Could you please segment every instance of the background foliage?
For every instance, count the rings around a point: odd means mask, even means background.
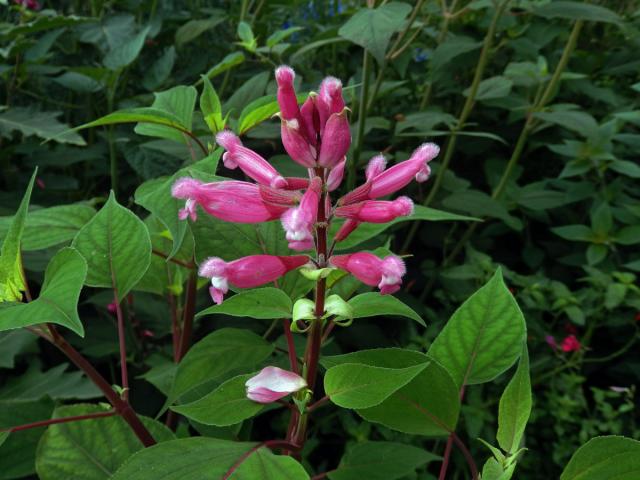
[[[213,153],[213,135],[225,122],[289,176],[297,167],[285,159],[279,138],[272,69],[283,62],[295,67],[303,93],[313,89],[327,73],[344,80],[347,104],[352,110],[354,140],[347,181],[351,187],[370,157],[382,150],[392,161],[406,159],[415,146],[427,139],[443,146],[431,180],[410,192],[416,203],[485,221],[399,222],[389,228],[366,231],[350,244],[411,254],[407,287],[398,295],[428,326],[386,313],[340,330],[325,352],[329,356],[376,347],[445,350],[445,336],[432,343],[456,307],[492,277],[498,265],[526,320],[533,405],[517,479],[556,479],[578,447],[594,436],[612,434],[640,438],[636,389],[640,376],[639,336],[640,204],[638,152],[640,148],[639,5],[634,1],[585,2],[508,0],[385,2],[373,9],[357,1],[89,1],[46,2],[38,12],[13,4],[0,5],[0,168],[0,234],[8,246],[12,222],[34,169],[38,167],[22,241],[24,268],[40,299],[26,307],[25,322],[39,314],[84,336],[67,338],[114,383],[118,383],[118,339],[108,290],[85,287],[80,298],[80,320],[72,314],[55,317],[44,301],[48,277],[67,274],[69,289],[61,295],[73,302],[80,285],[117,288],[127,314],[132,403],[138,412],[153,417],[179,397],[196,400],[215,386],[277,354],[261,336],[279,337],[263,318],[279,318],[292,302],[285,294],[271,314],[261,308],[252,321],[239,295],[197,317],[194,334],[193,362],[176,368],[173,359],[171,310],[180,312],[190,283],[189,252],[195,237],[196,261],[213,254],[229,259],[255,252],[261,238],[275,238],[268,224],[247,234],[216,220],[190,226],[178,221],[169,189],[177,170],[205,180],[213,177],[219,153]],[[50,346],[25,329],[0,332],[0,426],[7,427],[56,416],[79,415],[102,407],[77,402],[100,398],[97,389]],[[315,472],[336,469],[346,445],[353,448],[343,462],[355,461],[364,441],[406,442],[421,449],[405,450],[408,478],[435,478],[429,452],[442,455],[444,441],[408,436],[366,421],[347,409],[317,416],[308,453]],[[85,440],[83,430],[59,426],[12,433],[0,449],[0,478],[61,478],[56,450]],[[491,453],[476,439],[497,440],[509,452],[508,432],[497,430],[498,402],[512,373],[466,390],[458,430],[478,459]],[[179,423],[178,437],[186,436],[188,427],[204,436],[192,439],[194,458],[212,437],[247,440],[251,425],[261,438],[286,427],[284,416],[269,412],[254,421],[231,425],[211,418]],[[109,233],[119,235],[118,248],[144,252],[135,261],[106,266],[91,242]],[[140,447],[119,418],[105,418],[103,431],[126,448],[119,461],[105,454],[108,475]],[[219,345],[229,345],[224,335],[248,347],[230,363]],[[290,276],[281,287],[293,297],[309,288],[302,278]],[[450,478],[467,478],[463,458],[454,455]],[[88,130],[69,130],[116,111],[126,110]],[[203,311],[211,302],[201,288],[196,311]],[[88,265],[71,250],[57,250],[72,241]],[[252,446],[241,443],[229,448],[240,455]],[[109,478],[100,472],[79,474],[84,478]],[[357,287],[344,281],[343,290],[352,295]],[[179,260],[169,264],[154,251]],[[155,423],[168,440],[174,434]],[[485,368],[472,383],[484,382]],[[470,332],[465,322],[456,335]],[[569,348],[571,334],[580,348]],[[505,371],[497,366],[491,378]]]

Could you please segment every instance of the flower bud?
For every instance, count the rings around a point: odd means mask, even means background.
[[[351,142],[351,136],[346,108],[339,113],[332,114],[327,121],[321,140],[321,145],[318,160],[319,165],[326,168],[332,168],[344,158],[349,149]]]
[[[307,250],[313,248],[313,229],[316,221],[322,183],[320,177],[314,177],[309,187],[304,194],[298,207],[287,210],[282,216],[281,220],[290,248],[294,250]]]
[[[256,402],[265,404],[274,402],[292,393],[294,393],[306,387],[307,383],[303,378],[295,373],[272,366],[269,366],[264,368],[255,376],[246,381],[247,397],[251,400]]]
[[[402,282],[402,278],[406,272],[404,262],[398,257],[393,254],[382,259],[370,253],[363,252],[353,254],[341,255],[331,257],[330,264],[347,271],[366,285],[373,286],[377,286],[380,290],[381,294],[388,294],[393,293],[399,290]]]
[[[369,162],[366,168],[365,173],[366,179],[368,183],[370,181],[385,170],[387,162],[384,156],[381,154],[372,158]]]
[[[346,162],[346,158],[345,158],[335,166],[330,172],[328,176],[327,183],[327,189],[330,193],[335,190],[339,187],[343,180]]]
[[[283,145],[289,156],[297,163],[307,168],[313,168],[316,164],[317,152],[315,146],[311,145],[306,137],[301,133],[298,121],[294,119],[289,121],[282,119],[281,124],[281,137]]]
[[[335,212],[336,217],[349,218],[359,222],[382,223],[386,223],[392,221],[398,217],[413,214],[413,202],[407,197],[400,197],[392,201],[382,201],[370,200],[359,203],[338,207]]]
[[[317,105],[320,129],[320,133],[323,134],[328,120],[332,114],[341,112],[346,107],[342,95],[342,84],[340,80],[334,77],[326,77],[322,82],[320,86],[316,105]]]
[[[275,71],[275,76],[278,87],[277,92],[277,100],[280,107],[282,118],[286,120],[294,120],[299,118],[300,114],[298,107],[298,104],[293,83],[295,78],[295,72],[291,67],[285,65],[278,67]]]

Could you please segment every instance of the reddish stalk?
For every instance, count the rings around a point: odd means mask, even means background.
[[[117,414],[117,411],[112,410],[90,414],[57,418],[34,422],[12,427],[0,429],[0,432],[8,431],[9,432],[14,432],[57,424],[93,419],[113,416]]]
[[[443,460],[439,474],[438,480],[445,480],[446,474],[449,464],[453,444],[456,438],[458,439],[457,444],[460,449],[460,444],[462,444],[462,448],[468,452],[468,451],[457,435],[452,431],[449,435],[446,445],[445,450],[443,457]],[[462,403],[465,393],[465,386],[464,383],[460,390],[459,395],[460,402]],[[470,468],[473,472],[475,468],[475,464],[471,458]],[[467,375],[465,375],[464,381],[466,381],[468,373],[467,371]],[[476,475],[473,479],[477,478],[477,470]]]
[[[194,269],[190,274],[186,289],[186,295],[185,304],[183,312],[182,332],[180,338],[180,343],[178,353],[178,362],[182,359],[189,349],[192,335],[194,317],[195,315],[195,305],[197,289],[197,274]]]
[[[330,400],[330,396],[326,395],[325,396],[321,398],[307,407],[307,412],[311,412],[315,410],[325,404]]]
[[[232,475],[246,459],[258,450],[264,447],[272,449],[280,449],[292,451],[299,451],[301,447],[297,445],[284,440],[270,440],[259,444],[254,447],[240,457],[236,462],[225,474],[222,478],[222,480],[228,480]]]
[[[127,370],[126,336],[124,324],[124,318],[118,296],[117,289],[114,287],[114,302],[116,306],[117,325],[118,331],[121,371],[121,381],[123,389],[123,397],[125,401],[128,401],[129,395],[128,368]]]
[[[144,446],[147,447],[154,445],[156,442],[153,437],[141,421],[129,403],[118,396],[111,386],[105,379],[93,366],[89,361],[85,358],[58,333],[54,325],[46,324],[52,336],[52,343],[66,355],[77,367],[81,369],[94,384],[99,388],[116,411],[128,424]]]
[[[188,269],[193,269],[195,265],[194,264],[193,262],[188,263],[175,258],[169,258],[169,256],[165,253],[155,249],[151,251],[153,254],[161,257],[169,261]]]

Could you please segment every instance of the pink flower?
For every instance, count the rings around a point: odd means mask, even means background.
[[[340,228],[334,237],[334,241],[338,242],[342,241],[348,237],[360,224],[357,220],[351,219],[347,219]]]
[[[335,190],[339,187],[342,182],[344,176],[344,172],[346,163],[346,157],[334,167],[330,172],[327,181],[327,190],[330,192]]]
[[[344,100],[342,96],[342,84],[340,80],[334,77],[326,77],[321,83],[316,103],[319,119],[320,133],[323,134],[328,120],[332,114],[336,114],[342,112],[345,107]]]
[[[384,156],[381,154],[372,158],[369,162],[365,170],[365,174],[367,182],[371,181],[374,178],[385,170],[387,162]]]
[[[195,179],[185,177],[177,180],[172,187],[172,195],[177,198],[186,200],[184,208],[179,211],[179,219],[185,219],[189,216],[194,222],[197,217],[196,206],[200,205],[208,214],[226,221],[242,223],[257,223],[276,219],[280,217],[295,200],[295,193],[283,191],[279,196],[270,195],[274,191],[267,187],[246,182],[234,181],[203,183]],[[278,204],[273,201],[277,198],[284,202],[289,199],[286,203]]]
[[[36,0],[14,0],[15,5],[16,4],[21,5],[26,8],[32,10],[40,10],[42,7],[40,3]]]
[[[311,145],[317,146],[318,141],[318,135],[320,131],[319,116],[315,104],[315,97],[311,94],[300,108],[300,112],[302,123],[301,127]]]
[[[381,172],[369,179],[372,185],[369,194],[369,198],[373,199],[388,195],[395,192],[408,184],[414,178],[419,182],[423,182],[427,180],[430,174],[430,168],[427,163],[437,156],[439,152],[439,147],[432,143],[425,143],[415,150],[411,157],[407,160],[399,163]]]
[[[316,163],[317,153],[315,146],[311,145],[308,140],[300,130],[300,126],[299,121],[295,119],[291,120],[286,120],[283,118],[281,122],[281,137],[284,148],[292,159],[297,163],[307,168],[315,167]]]
[[[575,335],[569,335],[563,339],[561,346],[563,352],[567,352],[579,351],[581,348],[581,342],[577,339]]]
[[[288,185],[286,181],[276,170],[276,169],[257,153],[243,145],[239,138],[232,131],[227,130],[217,133],[216,139],[217,143],[227,150],[223,156],[223,161],[226,168],[233,169],[238,167],[248,176],[260,184],[268,185],[275,188],[284,188]]]
[[[303,196],[299,206],[288,210],[284,213],[281,219],[283,227],[286,233],[286,238],[289,243],[289,248],[296,250],[307,250],[313,248],[313,232],[316,220],[322,185],[322,180],[318,177],[314,177],[309,187]]]
[[[351,142],[351,136],[348,119],[346,113],[347,109],[345,107],[341,112],[332,114],[327,121],[324,130],[322,134],[320,151],[318,157],[318,164],[323,167],[332,168],[342,161],[349,149]]]
[[[284,65],[279,67],[275,71],[275,76],[278,87],[277,92],[277,100],[279,105],[282,118],[287,121],[295,120],[299,120],[300,116],[297,99],[293,83],[295,78],[295,72],[291,67]]]
[[[557,350],[558,346],[556,341],[554,337],[551,335],[546,335],[545,337],[545,341],[553,350]]]
[[[107,304],[107,308],[108,312],[112,314],[116,314],[117,310],[117,305],[116,301],[110,302],[112,303]]]
[[[255,376],[250,378],[245,384],[247,388],[247,397],[252,401],[265,404],[274,402],[292,393],[299,391],[307,386],[305,379],[295,373],[281,369],[277,367],[270,366],[264,368]]]
[[[391,201],[370,200],[337,208],[335,212],[336,216],[355,220],[359,222],[382,223],[387,223],[401,216],[406,216],[413,213],[413,203],[408,197],[404,196]]]
[[[211,286],[209,290],[212,298],[216,304],[221,304],[224,296],[228,291],[230,283],[239,288],[252,288],[272,282],[293,269],[300,267],[308,262],[308,256],[288,256],[254,255],[227,262],[217,257],[211,257],[201,264],[199,270],[199,275],[211,279]]]
[[[390,255],[382,259],[373,254],[365,252],[358,252],[360,253],[333,256],[330,261],[333,266],[346,270],[365,284],[371,286],[377,286],[380,290],[381,294],[390,294],[399,290],[402,282],[402,278],[406,272],[404,262],[398,256]]]

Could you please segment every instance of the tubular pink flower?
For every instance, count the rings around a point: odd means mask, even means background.
[[[320,132],[323,133],[327,122],[331,115],[333,114],[342,112],[345,107],[344,100],[342,96],[342,84],[340,80],[334,77],[326,77],[322,82],[320,86],[316,104],[318,109]]]
[[[250,378],[245,384],[247,391],[247,397],[251,400],[260,403],[272,403],[292,393],[299,391],[307,386],[305,379],[295,373],[278,368],[279,367],[268,366],[263,369],[255,376]]]
[[[260,184],[268,185],[275,188],[284,188],[288,185],[286,181],[276,170],[276,169],[257,153],[243,145],[239,138],[232,131],[227,130],[217,133],[216,139],[217,143],[227,150],[223,156],[223,161],[226,168],[233,169],[239,167],[248,176]]]
[[[308,188],[310,181],[308,178],[292,177],[284,177],[288,184],[286,188],[288,190],[299,190]]]
[[[369,194],[369,198],[378,198],[393,193],[407,185],[414,178],[419,182],[426,181],[430,173],[428,162],[437,156],[439,152],[439,147],[432,143],[425,143],[416,149],[412,155],[408,160],[401,162],[382,172],[369,180],[372,185]]]
[[[346,162],[346,158],[345,158],[335,166],[330,172],[327,179],[327,189],[330,193],[335,190],[339,187],[343,180]]]
[[[365,284],[371,286],[377,286],[380,290],[381,294],[390,294],[399,290],[402,283],[402,278],[406,272],[404,262],[398,256],[390,255],[382,259],[370,253],[364,252],[344,255],[333,256],[330,261],[333,266],[346,270]]]
[[[315,146],[311,145],[301,131],[298,120],[288,120],[282,119],[281,124],[281,137],[284,148],[292,159],[297,163],[307,168],[313,168],[316,164],[317,152]]]
[[[349,149],[351,142],[351,136],[346,108],[339,113],[332,114],[327,121],[322,137],[320,150],[318,158],[318,164],[323,167],[328,168],[332,168],[344,158]]]
[[[412,214],[414,205],[412,201],[407,197],[402,196],[392,201],[384,201],[370,200],[346,206],[338,207],[335,212],[336,217],[349,218],[359,222],[382,223],[386,223],[391,221],[398,217]]]
[[[316,94],[310,94],[306,101],[303,104],[300,109],[302,123],[301,128],[303,129],[306,136],[311,145],[317,145],[318,137],[320,131],[319,122],[319,117],[315,102]]]
[[[370,181],[385,170],[387,162],[384,156],[381,154],[372,158],[369,162],[366,168],[365,173],[366,179],[368,183]]]
[[[357,221],[352,219],[346,219],[346,220],[335,235],[334,239],[337,243],[347,238],[361,223]]]
[[[338,200],[337,205],[348,205],[366,200],[370,198],[369,195],[372,186],[370,182],[367,182],[362,185],[349,192]]]
[[[275,76],[278,87],[277,92],[277,100],[280,107],[282,118],[286,120],[292,120],[301,118],[294,86],[295,72],[290,66],[282,65],[275,70]]]
[[[308,256],[297,256],[252,255],[228,262],[216,257],[211,257],[201,264],[198,275],[211,279],[211,286],[209,290],[212,298],[216,304],[221,304],[224,296],[228,291],[230,284],[240,288],[253,288],[274,281],[291,270],[300,267],[308,262]]]
[[[290,248],[294,250],[306,250],[313,247],[313,229],[317,218],[318,206],[322,184],[320,177],[314,177],[309,187],[304,194],[298,207],[292,208],[288,210],[282,215],[281,220]]]
[[[186,177],[176,180],[172,188],[172,195],[177,198],[186,200],[185,207],[179,211],[179,219],[185,219],[189,217],[195,221],[197,217],[196,206],[200,205],[209,214],[224,221],[243,223],[257,223],[277,219],[285,212],[290,204],[296,200],[295,194],[291,196],[289,201],[285,204],[272,203],[265,200],[262,190],[270,188],[251,183],[238,181],[228,181],[208,183],[203,183],[195,179]],[[283,196],[278,198],[287,198]]]

